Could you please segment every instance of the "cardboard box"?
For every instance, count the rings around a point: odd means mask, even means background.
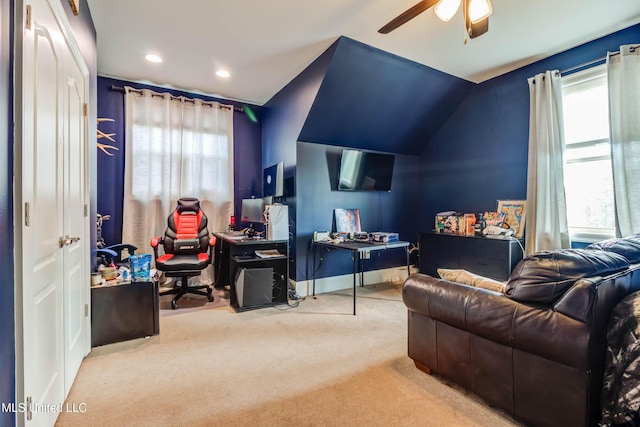
[[[465,225],[465,235],[467,236],[471,236],[475,235],[475,230],[476,218],[475,214],[466,214],[464,215]]]
[[[464,234],[465,230],[465,220],[463,215],[436,215],[435,224],[435,231],[439,233],[458,234]]]

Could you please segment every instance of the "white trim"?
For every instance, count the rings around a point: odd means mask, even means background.
[[[80,64],[82,75],[89,76],[89,70],[84,60],[83,56],[65,12],[61,1],[57,0],[47,0],[48,3],[53,11],[56,18],[64,34],[65,41],[69,46],[74,56],[81,59]]]
[[[570,242],[593,243],[598,242],[604,240],[610,239],[615,237],[615,230],[599,229],[590,229],[586,228],[578,229],[577,228],[571,229],[570,227]]]
[[[407,276],[407,267],[403,266],[378,270],[368,271],[364,273],[364,285],[382,283],[403,283]],[[353,289],[353,274],[345,274],[345,275],[317,278],[315,292],[317,294],[325,293],[349,289]],[[298,294],[302,297],[311,296],[313,293],[313,279],[298,281],[298,282],[291,280]],[[412,265],[411,270],[412,274],[418,272]],[[359,274],[356,278],[356,283],[359,288]]]

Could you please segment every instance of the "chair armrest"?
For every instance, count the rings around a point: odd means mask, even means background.
[[[118,264],[123,262],[124,259],[123,256],[124,251],[126,250],[129,256],[135,254],[135,250],[137,250],[137,247],[133,245],[124,243],[119,243],[121,244],[116,244],[108,246],[105,248],[113,251],[118,254],[113,258],[114,263]]]
[[[100,249],[96,249],[96,255],[108,255],[114,257],[118,256],[117,255],[117,252],[109,248],[102,248]]]
[[[102,248],[100,249],[96,249],[96,253],[95,251],[96,256],[102,258],[105,262],[109,264],[113,263],[113,260],[119,256],[119,254],[113,250],[106,248]]]
[[[158,247],[159,245],[164,243],[164,237],[160,236],[156,236],[151,239],[150,244],[152,246],[154,253],[154,260],[158,260]]]
[[[135,250],[139,249],[138,248],[132,244],[120,243],[121,244],[116,244],[106,247],[106,249],[110,249],[119,252],[125,249],[127,249],[129,253],[130,254],[134,254]]]

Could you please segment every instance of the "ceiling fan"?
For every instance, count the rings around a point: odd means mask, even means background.
[[[378,30],[379,33],[386,34],[394,30],[433,6],[435,6],[435,13],[442,21],[449,21],[456,13],[462,2],[465,24],[465,28],[470,38],[475,38],[487,32],[488,30],[488,19],[492,12],[492,8],[490,0],[423,0],[395,18]]]

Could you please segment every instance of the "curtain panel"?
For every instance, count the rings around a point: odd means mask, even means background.
[[[608,79],[611,156],[613,175],[616,222],[616,232],[618,236],[626,236],[640,232],[640,78],[640,46],[625,45],[620,47],[619,53],[608,53],[607,58],[607,73]]]
[[[154,236],[163,235],[167,225],[167,219],[181,197],[197,197],[201,202],[201,207],[208,220],[209,231],[224,230],[233,212],[234,189],[233,174],[233,109],[218,103],[180,97],[126,87],[125,92],[125,173],[122,241],[138,246],[141,252],[149,251],[149,241]]]
[[[527,198],[528,209],[526,223],[525,252],[529,254],[539,251],[570,247],[570,242],[566,209],[566,201],[564,187],[564,134],[562,108],[562,98],[560,73],[556,70],[544,72],[528,79],[530,91],[530,116],[528,166]]]

